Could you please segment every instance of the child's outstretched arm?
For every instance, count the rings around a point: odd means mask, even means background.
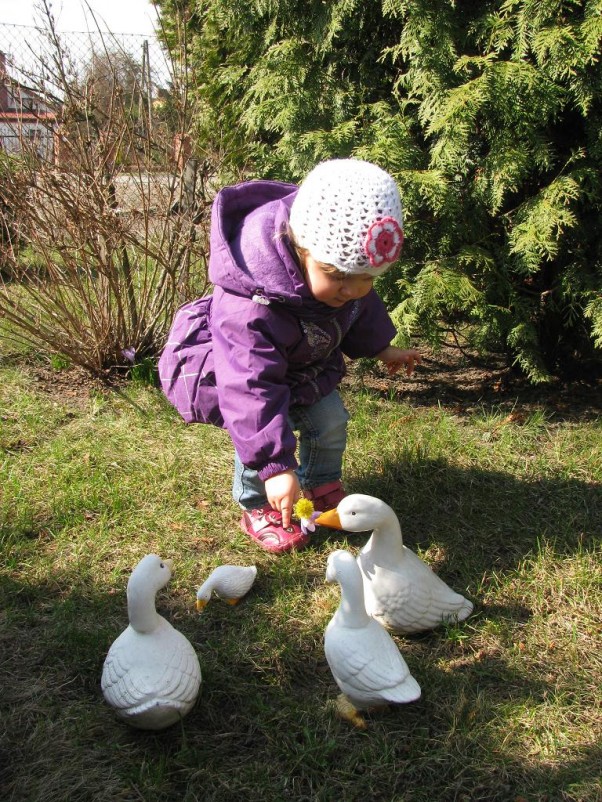
[[[415,365],[420,365],[422,360],[420,353],[415,349],[410,349],[404,350],[393,346],[389,346],[375,356],[377,359],[385,363],[390,375],[395,374],[404,364],[406,367],[406,373],[409,377],[413,374]]]

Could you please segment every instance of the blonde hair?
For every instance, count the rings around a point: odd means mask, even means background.
[[[296,257],[299,265],[305,278],[307,277],[305,264],[307,256],[311,256],[311,252],[308,248],[300,246],[297,242],[294,234],[289,224],[288,223],[284,234],[288,239]],[[343,272],[333,265],[321,262],[315,260],[324,273],[329,274],[343,274]]]

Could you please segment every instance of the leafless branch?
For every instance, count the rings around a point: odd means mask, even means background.
[[[60,353],[97,376],[107,377],[112,370],[127,367],[129,359],[156,355],[161,348],[177,305],[207,290],[208,213],[215,162],[196,158],[189,135],[190,119],[189,71],[183,42],[181,55],[170,64],[174,84],[160,95],[151,82],[148,64],[136,64],[132,57],[113,46],[107,33],[101,53],[92,55],[87,72],[73,70],[46,0],[42,0],[53,56],[51,66],[45,61],[26,87],[6,74],[4,78],[20,109],[13,123],[19,146],[13,154],[0,153],[0,230],[2,234],[0,297],[0,315],[9,334],[45,351]],[[36,136],[23,124],[26,118],[35,121]]]

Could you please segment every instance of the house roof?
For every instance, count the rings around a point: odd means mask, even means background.
[[[17,123],[47,121],[54,121],[57,119],[57,115],[53,112],[44,112],[36,113],[21,111],[12,112],[6,111],[0,111],[0,122],[13,122]]]

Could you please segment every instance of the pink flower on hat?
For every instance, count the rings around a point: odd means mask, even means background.
[[[404,237],[403,232],[397,220],[390,216],[374,221],[368,230],[364,243],[364,251],[371,265],[377,269],[385,263],[393,263],[399,258]]]

